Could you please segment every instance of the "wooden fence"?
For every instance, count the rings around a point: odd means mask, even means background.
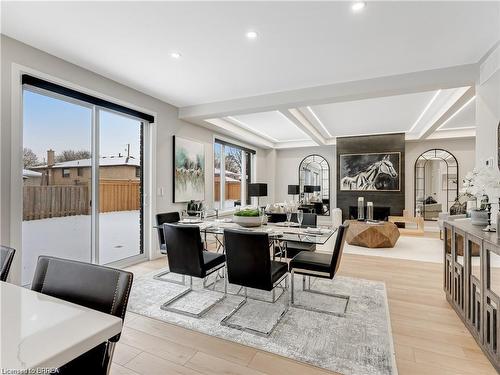
[[[140,209],[140,181],[136,180],[100,180],[100,186],[99,211],[102,213],[106,212],[123,211],[131,211]]]
[[[88,185],[57,185],[53,186],[23,186],[23,220],[35,220],[47,218],[81,215],[90,215],[90,190]],[[106,212],[140,210],[140,182],[137,180],[100,180],[100,205],[99,210],[101,213]]]
[[[226,182],[225,185],[225,200],[240,200],[241,198],[241,186],[240,182]],[[215,201],[220,201],[220,182],[215,180],[214,185]]]
[[[73,185],[69,186],[23,186],[23,220],[35,220],[56,217],[80,215],[87,215],[90,213],[88,187],[85,185]]]

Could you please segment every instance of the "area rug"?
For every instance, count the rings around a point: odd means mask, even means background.
[[[401,259],[437,263],[443,263],[443,241],[437,238],[431,238],[412,236],[401,236],[398,240],[394,248],[380,248],[374,249],[350,245],[346,243],[344,247],[344,253],[349,254],[353,254],[384,257],[389,258]]]
[[[334,281],[313,278],[312,288],[325,292],[349,295],[350,299],[345,317],[299,309],[294,307],[290,308],[270,336],[266,337],[224,326],[219,323],[243,300],[243,296],[235,295],[239,288],[229,285],[227,298],[210,309],[206,315],[199,319],[165,311],[159,308],[162,304],[187,288],[180,285],[153,279],[157,271],[137,278],[134,282],[128,307],[129,311],[224,339],[232,341],[346,375],[398,374],[395,362],[385,283],[346,277],[336,277]],[[282,295],[274,305],[249,299],[247,304],[232,317],[232,323],[247,326],[264,331],[270,328],[284,309],[286,296]],[[223,281],[217,282],[215,290],[201,289],[201,279],[194,279],[194,291],[175,303],[174,307],[193,312],[201,311],[212,302],[220,298],[223,287]],[[301,278],[296,276],[297,303],[337,313],[342,312],[345,307],[345,300],[301,291]],[[249,296],[270,300],[271,293],[250,290]],[[179,279],[178,275],[169,274],[166,278]]]

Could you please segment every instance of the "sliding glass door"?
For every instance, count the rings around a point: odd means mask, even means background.
[[[24,90],[23,95],[23,177],[22,272],[22,285],[30,284],[39,255],[48,255],[89,262],[92,260],[91,232],[92,223],[91,216],[92,177],[90,172],[92,143],[92,107],[29,90]]]
[[[140,254],[141,250],[141,234],[142,220],[141,216],[142,174],[142,141],[142,121],[104,110],[99,110],[99,229],[99,264],[106,264]]]
[[[143,254],[143,133],[146,122],[140,119],[68,97],[25,85],[23,92],[23,172],[22,279],[23,286],[31,282],[38,256],[47,255],[101,264],[107,264]]]

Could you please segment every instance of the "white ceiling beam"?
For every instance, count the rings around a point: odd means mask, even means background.
[[[446,129],[442,129],[437,131],[430,135],[427,139],[446,139],[455,138],[476,137],[476,127],[465,127],[467,128]]]
[[[297,108],[291,108],[293,109],[280,110],[280,114],[281,113],[292,122],[301,130],[309,136],[315,142],[320,145],[327,145],[326,140],[323,136],[307,119]]]
[[[469,89],[456,100],[433,124],[419,134],[418,139],[426,139],[436,131],[445,121],[452,116],[466,104],[470,100],[474,97],[475,93],[475,85],[472,85]]]
[[[424,71],[349,82],[332,84],[237,99],[184,107],[179,109],[179,118],[187,120],[214,118],[249,113],[276,110],[285,110],[289,108],[297,108],[312,105],[341,102],[396,95],[400,95],[434,90],[475,85],[479,68],[477,64],[464,65]]]
[[[307,147],[311,147],[318,146],[318,144],[312,140],[303,140],[301,141],[289,141],[276,143],[275,146],[276,149],[294,148]]]
[[[242,128],[247,131],[272,143],[275,143],[279,141],[275,138],[274,138],[267,134],[260,132],[256,129],[250,128],[252,127],[242,121],[230,116],[226,117],[222,119],[232,124],[239,128]]]
[[[320,133],[327,139],[333,138],[333,136],[326,127],[319,117],[310,106],[306,107],[297,108],[302,114]]]
[[[242,140],[249,144],[259,147],[267,149],[275,148],[275,143],[272,142],[258,135],[232,123],[223,119],[216,118],[203,121],[194,122],[213,131],[227,135],[234,138]]]

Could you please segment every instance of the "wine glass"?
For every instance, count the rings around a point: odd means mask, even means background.
[[[186,221],[189,216],[187,213],[187,210],[182,210],[181,213],[181,221]]]
[[[287,207],[286,212],[287,224],[290,225],[291,221],[291,219],[292,211],[290,207]]]
[[[302,226],[303,216],[303,212],[302,210],[298,210],[297,213],[297,220],[300,228]]]

